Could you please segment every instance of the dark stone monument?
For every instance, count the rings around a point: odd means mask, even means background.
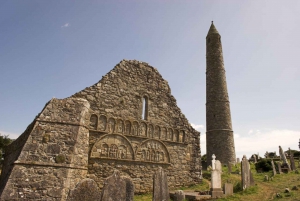
[[[271,164],[272,164],[273,176],[277,175],[276,174],[276,170],[275,165],[273,160],[272,159]]]
[[[69,195],[67,200],[70,201],[84,201],[82,200],[89,201],[96,201],[100,200],[101,193],[96,183],[93,179],[91,179],[87,178],[82,180],[77,184],[76,188],[70,191]]]
[[[228,163],[228,174],[231,174],[232,170],[232,164],[230,163]]]
[[[105,179],[104,184],[101,195],[101,201],[133,201],[134,191],[134,187],[132,182],[130,178],[125,177],[121,177],[119,171],[115,170],[113,174],[109,177]]]
[[[250,169],[250,186],[253,186],[255,184],[253,175]]]
[[[169,193],[168,185],[167,180],[167,176],[161,167],[159,167],[159,169],[154,173],[153,178],[153,194],[152,201],[169,201],[170,198]]]
[[[291,169],[292,171],[296,170],[295,161],[294,162],[293,152],[292,154],[290,149],[289,148],[290,159]]]
[[[176,190],[174,196],[174,201],[184,201],[185,199],[185,195],[183,191],[181,190]]]
[[[244,155],[241,162],[241,170],[242,186],[243,190],[247,189],[246,188],[250,187],[250,165],[245,155]]]

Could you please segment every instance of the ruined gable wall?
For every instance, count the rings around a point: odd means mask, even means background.
[[[152,176],[155,170],[160,166],[167,170],[170,187],[190,185],[200,181],[200,159],[199,132],[195,131],[189,124],[187,120],[178,107],[175,99],[171,94],[170,88],[167,83],[158,72],[156,69],[143,62],[123,60],[112,70],[101,79],[98,83],[75,94],[71,97],[80,97],[86,99],[90,102],[91,108],[89,148],[89,177],[93,179],[102,187],[104,178],[112,174],[113,169],[118,169],[125,175],[129,176],[133,179],[136,193],[150,192],[152,188]],[[143,120],[142,115],[144,97],[148,103],[146,114],[147,118]]]
[[[4,171],[10,176],[6,178],[1,178],[1,185],[2,189],[1,200],[24,199],[52,199],[65,200],[69,192],[80,180],[86,178],[87,173],[88,151],[88,137],[89,133],[86,126],[89,108],[89,103],[83,99],[68,98],[62,100],[52,99],[38,116],[28,130],[9,146],[3,167],[6,168],[10,166],[12,168]]]

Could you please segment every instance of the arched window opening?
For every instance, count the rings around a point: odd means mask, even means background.
[[[143,120],[147,120],[148,114],[148,99],[145,95],[145,97],[143,97],[142,102],[142,118]]]

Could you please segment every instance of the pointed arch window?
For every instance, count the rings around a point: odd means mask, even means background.
[[[148,97],[146,96],[145,95],[142,99],[142,118],[143,120],[147,120],[148,116]]]

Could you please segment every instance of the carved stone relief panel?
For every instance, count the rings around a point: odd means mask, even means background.
[[[91,158],[101,158],[120,159],[125,159],[134,160],[134,152],[132,147],[130,143],[125,137],[118,134],[107,134],[101,138],[96,142],[92,148],[91,153]]]
[[[97,130],[98,120],[98,119],[97,115],[93,114],[92,114],[90,118],[90,125],[89,125],[91,129],[96,130]]]
[[[168,130],[168,140],[173,141],[173,131],[170,127]]]
[[[167,129],[163,127],[161,130],[161,138],[160,139],[162,140],[166,140],[167,138]]]
[[[102,115],[101,114],[99,124],[99,128],[101,131],[105,131],[106,130],[107,120],[106,116]]]
[[[115,129],[115,125],[116,123],[114,119],[115,118],[110,118],[108,121],[108,131],[109,133],[113,133]]]
[[[143,121],[140,125],[140,130],[139,135],[145,137],[147,136],[147,132],[146,134],[147,130],[147,126]]]
[[[159,139],[161,134],[161,130],[159,126],[155,126],[154,133],[154,137],[155,139]]]
[[[139,134],[139,127],[138,122],[134,121],[132,127],[131,131],[132,129],[132,135],[138,136],[137,135]]]
[[[130,135],[131,133],[131,125],[130,121],[126,120],[128,121],[125,121],[125,130],[124,128],[125,132],[124,130],[125,134]]]
[[[154,130],[153,125],[150,124],[148,127],[149,127],[148,130],[148,136],[149,138],[153,138],[153,136]]]
[[[117,133],[121,133],[122,135],[124,128],[124,124],[122,120],[118,120],[117,131]]]
[[[174,130],[173,141],[178,142],[179,138],[179,132],[176,128],[176,130]]]
[[[170,161],[169,157],[169,153],[167,149],[163,143],[157,140],[151,139],[150,139],[141,143],[140,147],[139,147],[137,153],[136,151],[137,160],[144,161],[154,162],[161,163],[169,163]]]

